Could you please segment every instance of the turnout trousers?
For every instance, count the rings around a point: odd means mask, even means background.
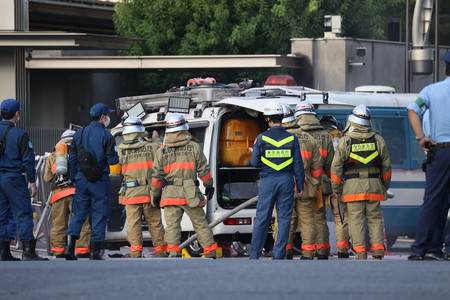
[[[283,259],[286,254],[286,247],[289,235],[290,225],[293,207],[294,187],[295,189],[293,174],[288,172],[277,172],[261,178],[260,182],[256,214],[252,235],[250,254],[250,259],[259,259],[266,240],[274,207],[276,205],[278,228],[277,239],[273,249],[274,259]]]
[[[330,255],[329,233],[329,229],[327,224],[326,211],[326,206],[325,204],[318,209],[314,211],[314,219],[317,231],[316,243],[316,247],[318,255]],[[325,198],[330,196],[322,196]]]
[[[65,238],[66,233],[68,229],[69,220],[69,216],[73,216],[72,209],[72,196],[67,196],[56,201],[52,205],[52,215],[53,227],[51,231],[51,242],[53,255],[58,255],[64,253],[64,248],[66,243]],[[76,254],[85,254],[90,252],[89,246],[89,242],[91,233],[91,227],[89,221],[88,217],[82,227],[80,235],[80,239],[76,241]]]
[[[433,160],[426,166],[426,184],[425,188],[424,201],[420,208],[417,222],[415,240],[411,246],[412,252],[423,256],[427,253],[433,253],[442,256],[443,235],[445,234],[445,246],[447,253],[450,253],[450,230],[444,233],[447,214],[449,209],[450,193],[450,147],[437,149]]]
[[[215,243],[212,232],[207,221],[205,212],[202,207],[195,207],[193,208],[187,205],[170,205],[168,206],[164,206],[164,213],[166,224],[167,224],[165,232],[165,240],[167,243],[167,252],[174,252],[172,251],[180,252],[179,246],[181,239],[181,221],[185,211],[191,221],[198,238],[198,240],[204,251],[204,255],[217,249],[217,243]]]
[[[335,226],[336,243],[337,247],[337,251],[343,253],[348,253],[349,247],[349,238],[348,225],[347,218],[348,220],[347,210],[347,206],[344,202],[338,203],[339,200],[334,193],[325,197],[327,197],[329,201],[327,201],[327,211],[330,204]],[[339,209],[339,205],[343,206],[344,214],[344,218],[341,222],[341,218]]]
[[[365,200],[361,201],[347,202],[348,220],[348,225],[350,237],[352,240],[354,252],[355,251],[357,259],[367,259],[367,252],[365,234],[365,222],[366,220],[370,240],[372,255],[384,257],[384,240],[382,216],[381,206],[380,201],[375,201]]]
[[[20,174],[7,172],[0,172],[0,240],[9,242],[10,240],[7,231],[10,215],[10,211],[13,214],[17,227],[19,238],[23,241],[30,241],[35,240],[33,233],[34,224],[33,221],[33,210],[31,204],[30,194],[24,176]]]
[[[138,204],[130,204],[126,205],[127,227],[127,239],[131,246],[130,249],[130,257],[141,257],[143,249],[142,222],[142,216],[143,214],[148,225],[148,229],[151,236],[155,254],[159,252],[163,252],[161,256],[165,257],[166,245],[164,241],[164,228],[162,223],[161,212],[159,208],[152,207],[151,203],[140,203]]]
[[[104,174],[101,179],[95,182],[90,182],[83,176],[76,181],[76,191],[72,201],[72,209],[74,216],[69,225],[69,229],[66,235],[75,235],[79,240],[81,229],[87,218],[92,214],[92,221],[91,228],[92,232],[91,237],[91,242],[104,242],[107,221],[110,211],[110,181],[108,176]]]

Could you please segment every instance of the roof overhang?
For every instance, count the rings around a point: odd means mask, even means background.
[[[31,69],[157,69],[187,69],[236,68],[302,68],[304,58],[284,55],[211,55],[209,56],[79,56],[35,57],[26,63],[26,68]]]
[[[113,36],[79,33],[55,32],[35,32],[2,31],[4,32],[0,32],[0,47],[30,47],[38,49],[51,49],[90,48],[113,49],[129,49],[130,39]]]

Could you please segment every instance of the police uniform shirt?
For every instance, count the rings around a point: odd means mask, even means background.
[[[414,111],[420,116],[428,109],[429,118],[426,130],[432,140],[438,143],[450,142],[450,77],[447,77],[445,80],[426,86],[420,93],[415,102],[409,104],[407,108]]]

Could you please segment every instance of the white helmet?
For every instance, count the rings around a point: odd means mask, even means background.
[[[178,131],[189,130],[189,126],[183,115],[182,115],[178,113],[172,113],[168,118],[166,122],[166,133],[176,132]]]
[[[283,107],[280,102],[272,101],[268,103],[267,103],[264,109],[264,113],[263,114],[264,116],[283,115]]]
[[[283,116],[282,123],[288,123],[296,120],[295,115],[294,117],[294,112],[291,107],[291,106],[286,103],[281,103],[281,104],[283,108]]]
[[[67,130],[63,132],[61,136],[61,140],[69,139],[73,139],[73,137],[75,133],[75,131],[71,130]]]
[[[139,118],[135,116],[130,116],[123,122],[124,129],[122,133],[123,135],[127,134],[136,133],[140,133],[145,132],[145,129],[142,123],[142,120]]]
[[[316,115],[316,113],[313,105],[309,102],[305,100],[303,101],[302,101],[298,104],[297,105],[295,109],[295,117],[298,117],[299,115],[306,114],[312,114]]]
[[[363,104],[360,104],[354,108],[351,115],[349,115],[348,120],[354,123],[364,126],[370,127],[371,125],[371,120],[370,122],[371,117],[371,113],[369,109]]]

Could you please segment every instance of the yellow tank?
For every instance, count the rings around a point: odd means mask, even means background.
[[[221,165],[228,166],[250,166],[252,153],[249,148],[253,146],[255,140],[260,132],[258,124],[255,120],[249,119],[229,119],[222,124],[219,143],[219,160]]]

